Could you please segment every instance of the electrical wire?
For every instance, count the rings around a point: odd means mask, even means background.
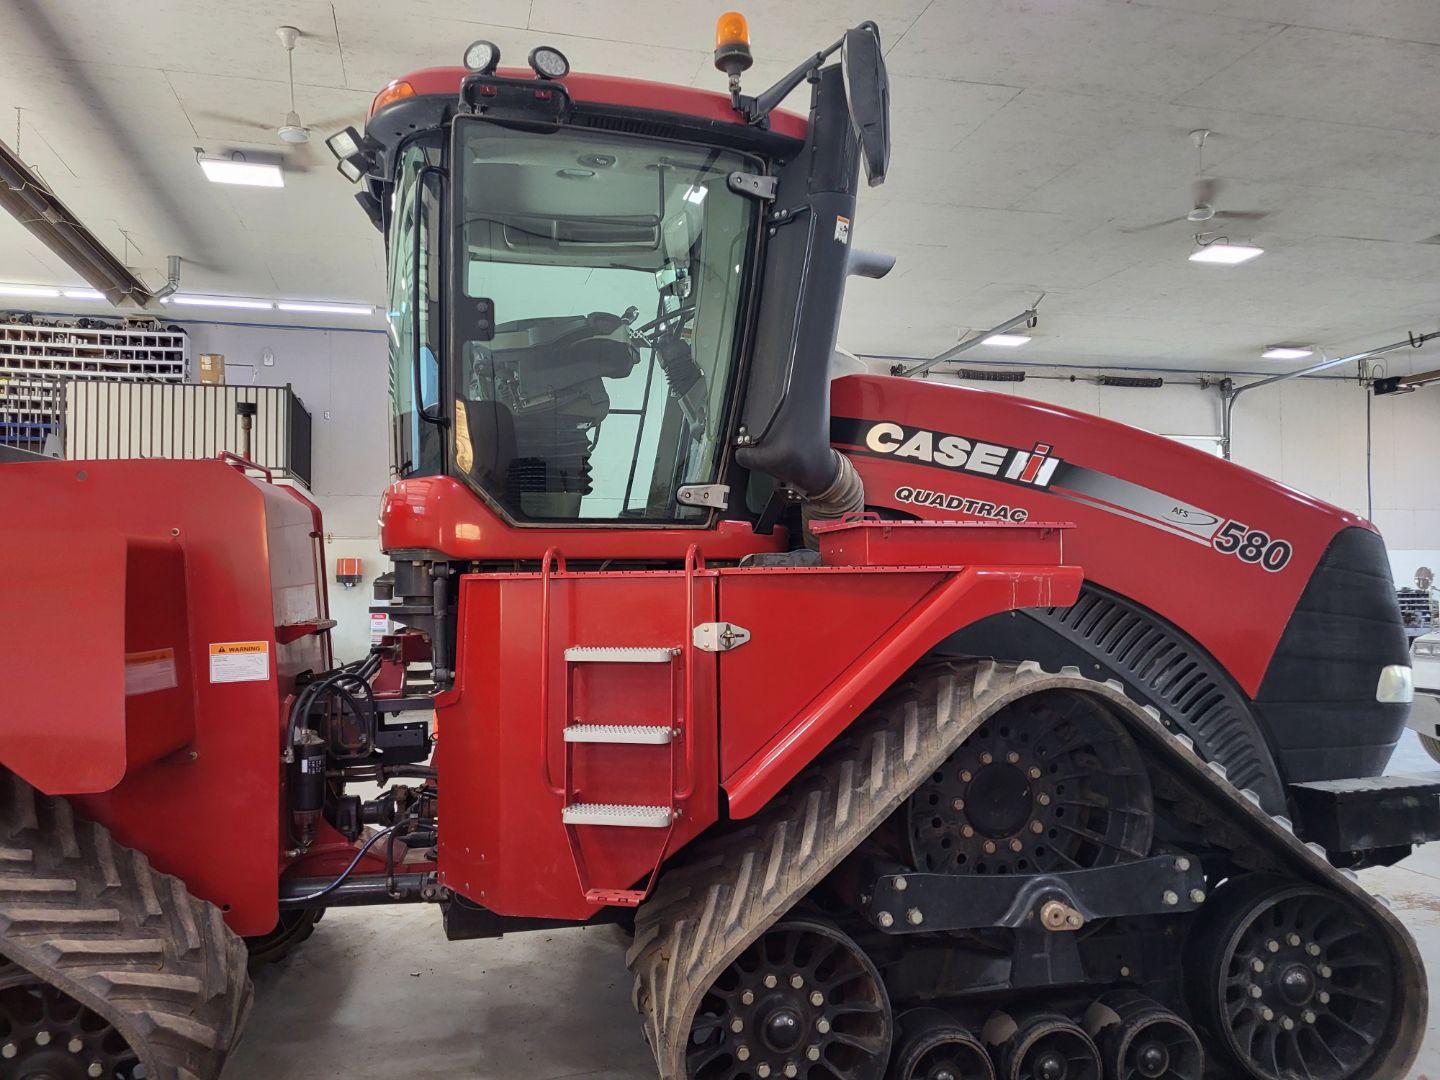
[[[344,871],[333,881],[318,891],[298,897],[285,898],[281,899],[281,906],[299,906],[311,903],[328,895],[341,886],[351,875],[364,857],[376,843],[395,832],[405,822],[400,822],[379,831],[370,836]]]

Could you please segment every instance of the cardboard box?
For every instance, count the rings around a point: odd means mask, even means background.
[[[203,384],[225,384],[225,359],[223,354],[199,354],[198,361],[199,382]]]

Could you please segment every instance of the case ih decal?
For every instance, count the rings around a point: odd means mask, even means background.
[[[1273,572],[1284,570],[1294,551],[1290,542],[1158,491],[1116,476],[1067,462],[1052,454],[1052,443],[1038,442],[1026,449],[893,422],[837,417],[832,420],[832,441],[847,446],[857,456],[884,457],[1034,489],[1139,523]],[[1031,510],[905,484],[894,490],[896,502],[972,516],[1020,522],[1030,519]]]
[[[872,422],[847,418],[835,418],[832,422],[832,440],[864,448],[870,455],[891,456],[957,472],[977,474],[1002,482],[1044,489],[1048,487],[1062,461],[1050,455],[1050,444],[1036,443],[1030,450],[968,438],[953,434],[889,422]]]

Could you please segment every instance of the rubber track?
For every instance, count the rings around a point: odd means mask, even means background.
[[[726,966],[839,864],[990,716],[1016,699],[1046,690],[1078,691],[1105,700],[1136,734],[1169,797],[1199,813],[1221,845],[1231,847],[1242,863],[1283,871],[1334,888],[1371,912],[1389,938],[1402,966],[1406,1007],[1396,1023],[1391,1046],[1364,1075],[1387,1080],[1408,1074],[1424,1031],[1428,999],[1424,971],[1412,938],[1388,909],[1357,884],[1353,875],[1333,869],[1320,848],[1301,843],[1286,820],[1262,813],[1257,795],[1230,786],[1222,767],[1204,764],[1187,738],[1169,733],[1156,710],[1133,704],[1118,681],[1096,682],[1072,667],[1051,675],[1032,662],[1018,665],[978,662],[930,669],[871,708],[834,747],[803,772],[761,813],[703,844],[663,876],[654,895],[637,910],[636,937],[626,960],[635,978],[634,995],[662,1080],[684,1080],[688,1033],[704,993]]]
[[[86,1005],[115,1026],[155,1080],[209,1080],[218,1076],[241,1030],[252,999],[244,942],[226,927],[219,908],[193,897],[178,878],[156,872],[144,854],[118,845],[103,826],[77,818],[67,800],[42,796],[12,774],[0,769],[0,954]]]

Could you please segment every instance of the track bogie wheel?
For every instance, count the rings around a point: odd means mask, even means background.
[[[903,1015],[898,1022],[897,1049],[888,1080],[995,1080],[996,1074],[988,1052],[979,1038],[946,1012],[933,1008],[917,1008]]]
[[[687,1074],[690,1080],[761,1080],[802,1077],[818,1080],[881,1080],[889,1057],[893,1033],[891,1010],[884,983],[873,963],[854,941],[831,924],[810,918],[781,921],[755,941],[719,975],[704,998],[692,1026],[687,1055]]]

